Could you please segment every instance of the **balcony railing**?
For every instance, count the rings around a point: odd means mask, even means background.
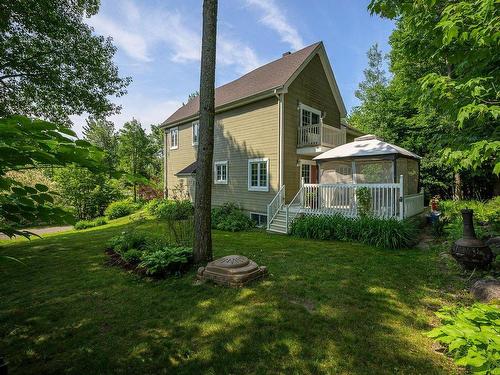
[[[346,143],[346,129],[340,129],[324,124],[312,124],[314,125],[299,126],[298,131],[298,147],[317,146],[324,146],[332,148]]]

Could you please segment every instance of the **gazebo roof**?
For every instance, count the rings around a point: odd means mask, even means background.
[[[354,142],[350,142],[336,147],[315,157],[314,160],[325,160],[347,158],[367,157],[374,156],[394,154],[397,154],[416,159],[421,159],[421,157],[405,149],[395,145],[385,142],[374,135],[366,135],[354,139]]]

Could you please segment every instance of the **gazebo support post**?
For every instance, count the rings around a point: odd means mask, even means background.
[[[400,193],[399,194],[399,216],[400,220],[403,220],[404,218],[404,182],[403,175],[400,175],[399,188]]]

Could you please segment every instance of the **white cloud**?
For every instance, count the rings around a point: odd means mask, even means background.
[[[143,7],[139,8],[132,0],[127,0],[119,3],[117,12],[118,18],[112,17],[100,13],[86,21],[100,34],[111,36],[118,47],[132,59],[142,62],[151,62],[156,48],[168,48],[171,52],[170,60],[177,63],[194,62],[199,61],[201,56],[201,24],[197,21],[193,23],[192,15],[183,15],[176,11],[168,11],[164,9]],[[261,65],[256,53],[251,47],[231,37],[219,33],[217,40],[217,55],[218,63],[225,66],[234,66],[238,73],[245,73]]]
[[[274,30],[279,34],[282,41],[288,43],[292,49],[297,50],[303,47],[304,43],[296,28],[293,27],[287,20],[282,9],[280,9],[274,0],[246,0],[247,4],[259,9],[263,14],[260,22]]]
[[[112,37],[115,44],[120,48],[128,55],[132,58],[144,62],[152,61],[149,56],[146,39],[141,34],[128,31],[111,19],[101,14],[98,14],[87,20],[87,23],[95,29],[97,33]]]

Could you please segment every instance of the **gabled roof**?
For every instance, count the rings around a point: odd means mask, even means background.
[[[275,89],[282,89],[286,90],[291,82],[316,53],[319,53],[336,100],[341,113],[345,115],[345,107],[341,98],[322,42],[318,42],[293,53],[285,54],[280,58],[256,69],[231,82],[219,87],[215,91],[215,106],[216,110],[231,104],[235,104],[242,100],[267,94],[272,95]],[[167,126],[182,122],[184,120],[197,117],[199,112],[199,96],[184,105],[171,115],[161,126]]]
[[[195,161],[189,165],[181,170],[174,175],[179,176],[185,176],[192,175],[196,173],[196,170],[197,162]]]
[[[421,157],[405,149],[382,140],[371,134],[356,138],[355,137],[354,142],[350,142],[336,147],[321,154],[315,157],[313,160],[326,160],[346,158],[365,157],[392,154],[397,154],[416,159],[421,159]]]

